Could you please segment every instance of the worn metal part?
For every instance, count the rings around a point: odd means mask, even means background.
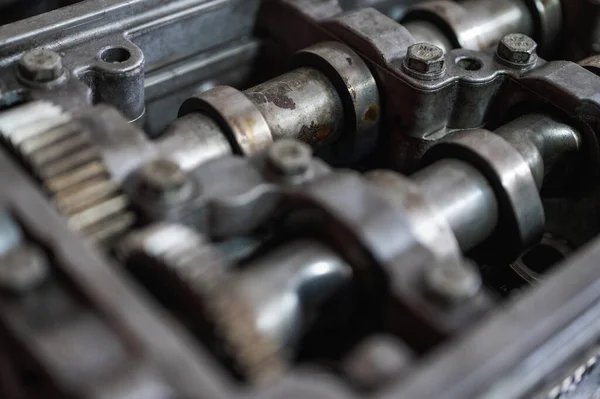
[[[426,200],[435,211],[443,216],[448,222],[462,250],[467,251],[478,245],[495,230],[498,222],[498,203],[491,185],[479,171],[471,165],[455,159],[444,159],[412,175],[412,178],[421,189]]]
[[[499,41],[497,49],[497,54],[500,60],[506,63],[510,66],[525,68],[534,65],[537,60],[537,56],[536,51],[537,45],[535,41],[529,37],[523,34],[518,34],[513,33],[506,35]]]
[[[181,202],[191,195],[192,191],[191,185],[183,169],[176,163],[170,160],[163,158],[156,158],[141,166],[138,172],[137,191],[137,195],[143,197],[150,197],[153,201],[171,203]]]
[[[324,42],[302,50],[294,55],[292,61],[294,65],[313,67],[323,72],[334,86],[342,102],[343,110],[343,124],[340,136],[332,146],[331,152],[332,162],[339,163],[351,163],[361,159],[370,154],[376,146],[378,142],[381,113],[381,106],[378,87],[370,70],[360,56],[343,44],[336,42]],[[314,143],[310,139],[308,143]]]
[[[443,0],[418,2],[405,13],[401,21],[406,23],[407,27],[416,40],[433,39],[432,43],[439,42],[446,51],[458,46],[469,49],[480,50],[495,46],[504,35],[513,33],[533,36],[541,45],[543,51],[550,52],[562,28],[562,8],[560,0],[543,1],[539,0],[508,0],[504,1],[482,0],[449,1]],[[434,30],[425,28],[432,23],[436,24]],[[449,42],[452,47],[448,47]]]
[[[362,59],[348,47],[336,42],[320,43],[300,52],[294,57],[294,62],[299,68],[242,92],[229,87],[218,87],[199,94],[186,100],[180,108],[179,116],[185,116],[191,113],[204,112],[216,120],[236,152],[243,154],[251,154],[263,149],[274,140],[289,138],[299,139],[317,148],[333,144],[330,150],[332,157],[353,162],[369,154],[377,143],[380,114],[379,94],[374,78]],[[181,128],[172,126],[170,130]]]
[[[203,163],[211,159],[230,154],[232,153],[232,148],[225,135],[223,135],[217,123],[211,118],[201,114],[193,113],[175,120],[163,134],[154,142],[158,152],[164,157],[168,158],[176,162],[179,166],[185,170],[191,170]]]
[[[535,180],[527,162],[514,147],[497,135],[485,130],[473,130],[457,133],[448,139],[433,147],[426,156],[432,161],[445,157],[457,158],[476,166],[489,180],[499,202],[499,215],[498,220],[504,225],[495,231],[504,231],[504,237],[501,251],[510,256],[514,256],[514,252],[530,245],[541,237],[545,222],[544,211]]]
[[[482,50],[494,46],[504,35],[515,32],[530,35],[534,33],[534,25],[532,13],[528,8],[525,1],[521,0],[496,1],[490,0],[471,0],[456,2],[443,0],[417,3],[405,17],[410,20],[421,19],[443,23],[442,28],[444,32],[451,32],[452,36],[448,39],[456,46],[476,50]]]
[[[35,102],[4,113],[0,117],[0,132],[3,142],[15,151],[40,182],[59,211],[67,217],[70,225],[94,242],[112,241],[134,224],[135,216],[128,210],[128,201],[121,191],[118,183],[114,181],[106,167],[101,155],[90,139],[85,125],[59,107],[46,102]]]
[[[217,338],[224,342],[223,348],[248,379],[257,382],[267,380],[280,373],[284,363],[279,353],[280,347],[272,341],[272,337],[263,335],[253,317],[252,308],[244,294],[235,289],[226,269],[219,256],[203,238],[194,231],[178,225],[156,225],[134,233],[118,247],[119,257],[132,268],[134,273],[144,282],[157,278],[166,282],[164,289],[174,297],[171,301],[180,302],[184,293],[192,297],[192,303],[182,309],[194,310],[193,318],[204,314],[207,322],[212,324]],[[179,289],[173,292],[173,284],[169,284],[170,279]],[[147,261],[143,263],[134,262],[141,257]],[[154,262],[156,266],[149,268],[147,262]],[[177,304],[179,308],[183,305]]]
[[[39,395],[126,398],[155,396],[163,399],[175,395],[192,396],[201,391],[208,397],[218,397],[229,381],[200,346],[170,320],[168,316],[149,299],[122,270],[68,228],[66,221],[52,207],[37,186],[10,157],[6,150],[1,149],[0,163],[4,182],[11,185],[11,190],[2,190],[0,197],[5,210],[3,220],[10,214],[10,222],[2,221],[3,249],[19,229],[32,243],[46,249],[51,257],[51,272],[45,284],[18,296],[0,294],[0,329],[2,336],[2,380],[0,391],[7,398]],[[35,385],[21,377],[24,371],[39,382]]]
[[[597,0],[27,0],[0,0],[0,36],[0,397],[5,398],[314,398],[576,398],[597,394],[599,248],[600,222],[600,61],[590,56],[598,52],[600,11]]]
[[[320,243],[308,241],[295,241],[274,250],[259,260],[242,266],[232,283],[232,289],[238,291],[249,305],[255,321],[257,330],[275,344],[283,357],[289,358],[297,352],[302,335],[309,329],[323,304],[337,293],[350,285],[353,277],[352,269],[330,249]]]
[[[190,98],[183,103],[179,111],[179,116],[184,116],[194,112],[204,112],[216,120],[236,153],[245,154],[250,154],[265,148],[272,142],[272,133],[270,127],[258,106],[245,94],[231,87],[220,86],[205,92],[200,96]]]
[[[529,165],[529,167],[538,187],[541,188],[545,177],[549,175],[555,165],[579,152],[582,145],[582,135],[570,125],[563,123],[551,115],[545,114],[528,114],[512,121],[497,129],[495,133],[502,137],[514,146]]]
[[[131,120],[143,122],[144,102],[144,72],[169,71],[173,64],[199,53],[207,53],[217,45],[225,46],[251,33],[254,18],[259,2],[255,0],[200,0],[171,2],[167,5],[158,0],[143,0],[132,4],[117,0],[106,1],[90,0],[34,17],[31,22],[26,20],[0,27],[0,49],[3,80],[7,80],[8,90],[19,90],[19,84],[12,79],[12,66],[25,51],[41,48],[52,50],[58,53],[66,52],[62,62],[72,77],[79,77],[92,90],[91,97],[84,91],[75,95],[67,84],[52,90],[56,97],[75,96],[75,100],[64,98],[64,105],[70,108],[99,101],[115,105]],[[174,116],[181,100],[171,100],[167,105]],[[199,74],[190,83],[197,85],[210,78]],[[174,90],[167,79],[158,84],[165,91]],[[199,64],[187,65],[196,72],[205,67]],[[231,78],[217,76],[216,79],[225,79],[224,83],[229,83]],[[33,96],[38,96],[37,90],[31,90]],[[192,43],[187,37],[197,37]],[[156,126],[149,126],[150,130],[157,130]],[[153,84],[152,90],[158,90],[157,85]],[[163,36],[166,40],[155,40]]]
[[[61,77],[64,72],[60,55],[53,51],[42,49],[38,49],[25,53],[19,62],[19,68],[20,76],[26,81],[42,83],[45,83],[53,81]]]
[[[408,30],[415,40],[420,43],[428,43],[440,48],[445,52],[447,52],[454,48],[451,38],[444,34],[443,29],[438,27],[435,23],[424,20],[409,20],[402,23],[404,27]]]
[[[443,75],[445,67],[444,53],[442,49],[434,45],[427,43],[417,43],[409,47],[407,51],[407,55],[405,59],[405,66],[406,70],[412,73],[416,77],[422,79],[436,79]]]

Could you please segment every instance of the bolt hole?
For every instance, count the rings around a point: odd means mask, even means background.
[[[522,256],[522,262],[531,270],[539,274],[543,274],[553,267],[557,263],[564,259],[564,255],[555,248],[547,244],[538,244],[531,249]]]
[[[101,60],[108,63],[121,63],[127,61],[131,57],[131,53],[128,49],[121,47],[113,47],[115,48],[110,48],[103,51],[100,56]]]
[[[479,59],[471,57],[460,57],[455,60],[456,65],[465,70],[470,71],[476,71],[480,70],[483,66],[483,63]]]

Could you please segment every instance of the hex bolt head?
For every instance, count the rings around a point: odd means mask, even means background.
[[[152,195],[161,196],[166,194],[179,192],[187,183],[187,177],[185,173],[178,164],[168,159],[160,158],[150,161],[141,167],[139,171],[140,187],[144,192]]]
[[[438,264],[426,270],[425,279],[426,286],[430,292],[443,301],[450,303],[457,303],[469,299],[478,293],[482,284],[481,276],[476,266],[470,262],[465,262],[461,264]]]
[[[29,244],[25,244],[14,248],[5,254],[0,260],[0,287],[5,291],[15,294],[22,294],[29,290],[34,288],[46,280],[50,271],[48,259],[43,251],[39,247]]]
[[[408,69],[421,74],[434,75],[438,75],[442,73],[444,69],[444,51],[440,48],[432,44],[426,43],[419,43],[412,45],[408,49],[405,64]]]
[[[537,58],[536,50],[537,48],[537,43],[527,35],[516,33],[511,33],[503,37],[499,43],[497,49],[497,54],[500,59],[513,64],[524,65],[532,64]]]
[[[36,49],[25,53],[19,62],[19,70],[22,77],[33,82],[49,82],[57,79],[62,75],[63,71],[62,59],[59,54],[53,51],[45,49]]]
[[[267,154],[267,159],[270,165],[276,169],[280,173],[287,176],[299,175],[307,171],[311,165],[312,157],[312,148],[308,145],[300,141],[289,139],[285,139],[274,142],[269,148]]]

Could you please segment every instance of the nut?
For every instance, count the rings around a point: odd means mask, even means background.
[[[440,299],[450,303],[460,302],[468,299],[474,296],[479,292],[482,282],[481,277],[475,265],[469,262],[461,263],[437,264],[430,268],[426,271],[425,280],[426,285],[430,292]]]
[[[297,140],[284,139],[274,142],[269,148],[267,155],[268,162],[279,172],[288,176],[301,174],[307,171],[311,165],[312,155],[312,150],[310,146]]]
[[[159,158],[151,161],[142,166],[139,173],[140,183],[141,189],[146,193],[157,195],[161,195],[169,193],[179,192],[187,183],[187,177],[185,173],[178,164],[168,159]]]
[[[512,33],[503,37],[499,43],[497,49],[497,54],[499,58],[510,63],[522,65],[528,65],[534,63],[537,58],[536,50],[537,44],[535,41],[526,35],[517,33]]]
[[[441,74],[444,69],[444,53],[442,49],[432,44],[426,43],[419,43],[409,46],[406,59],[406,66],[409,70],[423,74]]]
[[[60,55],[53,51],[45,49],[35,49],[24,54],[19,63],[19,70],[23,78],[35,82],[49,82],[58,79],[63,73],[62,61]]]

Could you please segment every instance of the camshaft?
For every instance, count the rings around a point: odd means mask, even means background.
[[[544,214],[537,190],[541,185],[544,175],[561,159],[579,151],[581,140],[580,134],[570,126],[544,114],[528,114],[497,129],[494,133],[484,130],[460,132],[432,149],[427,157],[432,163],[411,177],[410,182],[392,172],[377,171],[368,173],[365,178],[380,190],[386,191],[404,204],[404,211],[411,221],[414,234],[434,252],[438,251],[450,268],[452,261],[440,250],[444,245],[439,241],[431,241],[440,236],[430,230],[436,228],[434,220],[443,220],[449,225],[462,252],[467,252],[489,238],[499,227],[506,228],[504,240],[513,244],[513,256],[539,240],[544,226]],[[316,244],[292,243],[256,261],[237,277],[238,285],[253,305],[257,322],[282,347],[289,347],[298,341],[298,333],[307,327],[303,314],[311,314],[318,306],[323,296],[330,295],[351,280],[351,268],[340,258]],[[465,271],[462,278],[471,283],[465,284],[463,295],[473,295],[473,270],[463,266]],[[421,195],[429,214],[411,205],[409,196]],[[508,227],[505,219],[512,219],[513,225]]]
[[[201,135],[208,145],[196,152],[200,160],[213,155],[230,153],[251,154],[263,149],[275,140],[286,138],[300,139],[318,149],[329,144],[330,158],[356,160],[370,153],[377,141],[377,132],[380,115],[379,93],[374,78],[362,59],[351,49],[340,43],[328,42],[303,50],[296,55],[293,64],[299,68],[242,92],[227,86],[218,86],[188,99],[180,106],[179,117],[167,130],[161,142],[168,152],[169,146],[181,150],[181,135],[197,141],[194,136]],[[195,164],[191,147],[188,152],[183,152],[181,157],[189,159],[188,164]]]
[[[370,229],[392,228],[388,234],[409,235],[433,255],[434,265],[424,269],[424,291],[449,306],[463,306],[481,293],[481,278],[477,270],[463,259],[463,253],[484,245],[496,256],[510,261],[541,238],[544,227],[544,212],[539,193],[545,176],[561,161],[579,151],[582,138],[576,129],[548,114],[525,114],[492,132],[481,129],[456,132],[431,148],[423,158],[428,165],[408,179],[395,172],[382,170],[369,172],[359,180],[372,196],[390,201],[392,214],[403,215],[409,224],[392,226],[365,219],[363,223]],[[157,252],[150,248],[170,236],[197,234],[193,232],[175,232],[174,227],[156,225],[133,234],[121,247],[121,256],[131,263],[140,254],[159,260],[193,290],[199,301],[209,307],[208,311],[227,345],[235,347],[233,360],[248,378],[260,380],[280,371],[294,355],[305,332],[311,329],[322,306],[337,295],[348,295],[349,288],[363,278],[345,254],[313,238],[287,240],[264,254],[233,269],[221,265],[197,275],[205,244],[182,244],[190,240],[169,238],[177,247],[170,250],[168,244]],[[300,142],[284,139],[274,143],[267,152],[298,168],[284,173],[305,174],[310,168],[299,166],[308,161],[304,156],[310,147]],[[142,263],[133,268],[145,280],[162,279],[165,271],[149,269]],[[319,185],[320,173],[304,183],[293,183],[299,193],[315,191],[311,184]],[[254,332],[242,338],[231,336],[240,327]],[[218,316],[210,312],[234,312],[236,316]],[[186,264],[171,263],[177,259],[187,259]],[[348,195],[340,191],[331,198]],[[397,248],[400,254],[409,248]],[[212,165],[210,170],[217,171],[219,167]],[[247,312],[242,318],[239,312]]]
[[[5,184],[0,197],[0,397],[289,398],[396,398],[563,397],[582,381],[597,390],[600,299],[598,267],[600,219],[599,202],[600,62],[593,57],[575,63],[594,49],[600,0],[85,0],[68,7],[0,27],[0,176]]]

